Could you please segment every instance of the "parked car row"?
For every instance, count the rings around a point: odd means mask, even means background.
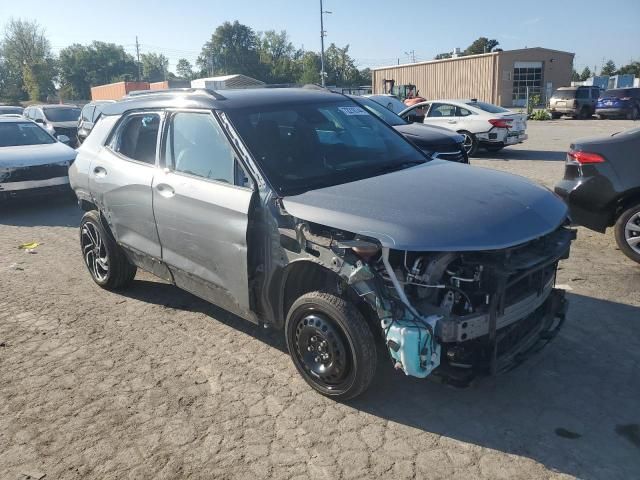
[[[64,135],[69,139],[69,145],[73,147],[77,146],[77,125],[80,114],[80,109],[72,105],[36,105],[25,108],[23,115],[27,118],[41,125],[46,131],[55,136]]]
[[[574,87],[562,87],[553,92],[549,102],[549,107],[552,118],[556,119],[565,114],[576,118],[586,119],[596,115],[601,119],[620,117],[632,120],[640,119],[640,88],[622,88],[603,91],[598,86],[578,86]]]

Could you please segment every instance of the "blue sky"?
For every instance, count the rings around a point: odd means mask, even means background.
[[[604,60],[611,58],[619,65],[640,59],[640,0],[606,1],[582,0],[578,2],[540,0],[527,3],[516,0],[510,2],[399,0],[357,2],[350,0],[325,0],[325,9],[334,12],[326,17],[327,43],[350,44],[350,52],[360,66],[379,66],[408,61],[406,53],[414,49],[417,60],[430,60],[435,54],[459,47],[464,48],[479,36],[496,38],[504,50],[537,46],[575,52],[575,68],[601,66]],[[257,31],[285,29],[296,47],[319,50],[319,0],[269,0],[203,1],[121,0],[70,2],[0,0],[0,27],[11,17],[35,19],[44,27],[56,52],[72,43],[88,43],[95,39],[121,44],[133,54],[136,34],[144,52],[164,53],[169,58],[172,71],[178,58],[185,57],[194,63],[203,44],[219,24],[226,20],[238,20]]]

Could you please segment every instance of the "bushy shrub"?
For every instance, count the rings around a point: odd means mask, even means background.
[[[536,111],[529,115],[529,119],[531,120],[544,121],[549,120],[552,118],[549,112],[545,109],[541,109]]]

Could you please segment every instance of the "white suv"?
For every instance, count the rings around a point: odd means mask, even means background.
[[[464,145],[468,155],[473,156],[481,146],[492,152],[496,152],[508,145],[520,143],[527,139],[526,130],[526,115],[515,113],[501,107],[474,99],[466,100],[438,100],[422,102],[407,108],[401,112],[400,116],[411,122],[417,122],[440,126],[456,131],[464,136]]]

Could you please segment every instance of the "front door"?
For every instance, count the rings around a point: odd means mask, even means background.
[[[152,182],[155,172],[158,133],[161,121],[161,114],[157,112],[131,113],[121,121],[112,140],[92,161],[90,168],[90,189],[93,193],[95,202],[108,222],[112,232],[119,243],[133,251],[158,259],[160,258],[160,246],[153,216],[152,199]]]
[[[236,156],[214,114],[209,111],[177,111],[169,116],[163,142],[165,167],[153,180],[153,197],[155,217],[162,250],[162,258],[172,272],[176,285],[243,317],[255,321],[250,309],[248,285],[247,240],[248,214],[254,190],[240,183]]]

